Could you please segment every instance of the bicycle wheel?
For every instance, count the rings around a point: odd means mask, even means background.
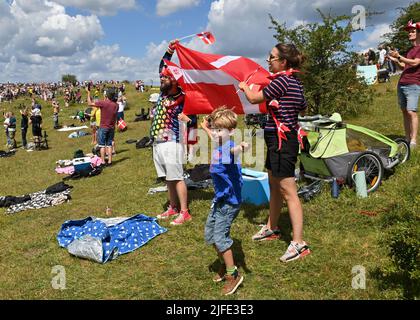
[[[398,138],[394,140],[398,145],[398,157],[400,161],[399,165],[400,164],[405,163],[410,157],[410,147],[408,142],[403,138]]]
[[[350,186],[353,186],[352,174],[358,171],[365,171],[365,176],[367,189],[367,193],[375,191],[379,187],[383,177],[384,172],[384,168],[379,156],[372,152],[367,151],[362,153],[358,156],[354,160],[349,168],[347,179]]]

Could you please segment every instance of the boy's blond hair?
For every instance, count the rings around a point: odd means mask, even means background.
[[[231,130],[236,128],[237,124],[237,114],[235,113],[230,109],[226,106],[221,106],[212,112],[210,116],[211,121],[213,125],[214,126],[219,128]]]

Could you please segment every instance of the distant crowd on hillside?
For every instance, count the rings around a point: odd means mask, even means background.
[[[360,54],[359,59],[359,65],[365,66],[370,65],[376,65],[380,69],[387,69],[390,74],[396,74],[398,69],[397,68],[395,62],[390,59],[388,55],[392,48],[388,46],[383,45],[379,45],[376,51],[372,48],[369,49],[363,53]]]
[[[89,83],[90,83],[94,86],[96,91],[100,92],[104,92],[105,87],[112,87],[116,88],[123,93],[125,92],[126,83],[118,80],[110,80],[106,81],[95,81],[97,82],[86,81],[71,83],[62,82],[40,83],[0,83],[0,103],[5,102],[12,102],[12,101],[22,97],[28,97],[40,99],[46,101],[51,101],[60,96],[64,96],[64,98],[66,105],[70,103],[83,103],[82,98],[82,93]],[[137,92],[142,92],[148,91],[142,80],[137,80],[133,83]]]

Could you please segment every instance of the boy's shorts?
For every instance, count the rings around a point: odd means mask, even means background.
[[[212,203],[212,207],[209,213],[206,224],[205,229],[205,239],[208,245],[212,245],[214,244],[219,252],[222,253],[229,249],[233,245],[233,241],[230,236],[230,231],[232,223],[239,213],[240,209],[240,205],[233,205],[226,203],[220,202]]]

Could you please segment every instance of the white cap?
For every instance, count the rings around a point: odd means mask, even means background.
[[[159,98],[159,93],[152,93],[149,98],[149,102],[157,102]]]

